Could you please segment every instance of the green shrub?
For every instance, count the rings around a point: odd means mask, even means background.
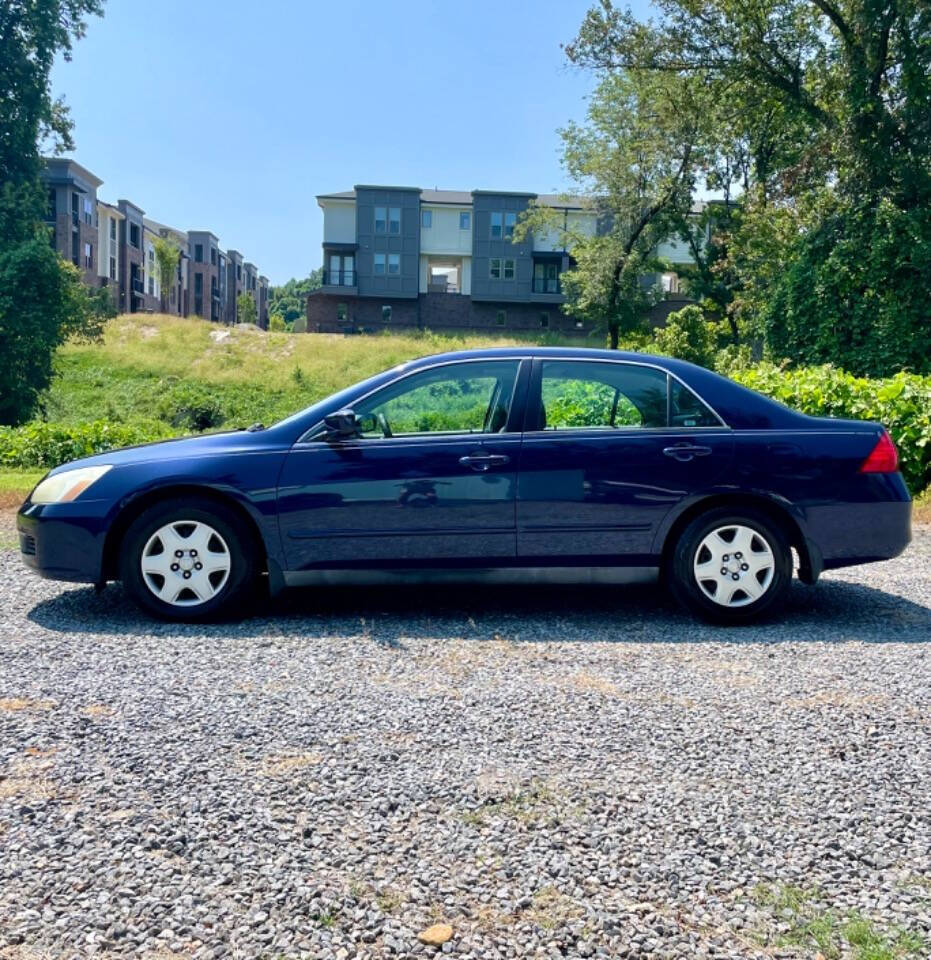
[[[0,464],[4,467],[27,468],[50,468],[75,459],[104,452],[111,449],[165,439],[170,433],[162,423],[141,421],[133,424],[113,424],[97,421],[78,425],[66,425],[32,422],[19,427],[0,427]]]
[[[157,404],[156,411],[158,418],[175,427],[199,432],[220,426],[225,420],[224,411],[214,391],[200,384],[189,382],[179,382],[169,387],[162,395]]]
[[[767,363],[744,370],[732,370],[729,374],[733,379],[802,412],[812,415],[878,421],[886,427],[899,450],[901,469],[912,491],[916,493],[931,484],[931,378],[902,372],[888,379],[862,379],[828,365],[784,370]]]
[[[709,368],[713,366],[719,338],[717,324],[705,320],[702,310],[697,305],[689,305],[668,315],[665,327],[656,329],[653,334],[654,348],[657,352],[684,360]]]

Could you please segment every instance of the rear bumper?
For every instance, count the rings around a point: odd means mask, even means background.
[[[101,580],[103,552],[106,533],[105,515],[110,504],[107,500],[78,502],[63,504],[23,504],[17,516],[17,529],[19,536],[21,556],[25,564],[45,578],[64,581],[97,583]]]
[[[821,568],[825,570],[864,563],[891,559],[901,554],[911,541],[911,524],[912,504],[910,500],[852,504],[842,503],[810,507],[806,512],[806,539],[815,545],[820,554]]]

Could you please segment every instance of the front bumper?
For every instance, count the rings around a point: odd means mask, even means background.
[[[98,583],[102,580],[103,557],[107,526],[106,515],[112,504],[108,501],[84,501],[78,500],[70,503],[52,504],[32,504],[27,501],[17,514],[17,530],[19,535],[21,556],[25,564],[45,578],[64,581]]]

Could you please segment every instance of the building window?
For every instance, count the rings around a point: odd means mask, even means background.
[[[400,275],[400,254],[392,253],[388,255],[388,271],[389,275]]]
[[[138,248],[140,245],[140,229],[138,224],[130,224],[129,230],[130,244],[134,247]]]
[[[116,220],[110,217],[109,222],[109,235],[111,242],[115,244],[117,238],[116,235]]]
[[[92,244],[88,243],[84,243],[84,265],[86,269],[90,269],[93,267]]]
[[[336,309],[337,319],[338,323],[345,323],[348,319],[348,305],[344,302],[339,302]]]
[[[490,215],[490,237],[493,239],[501,239],[503,232],[503,214],[500,212],[492,212]]]
[[[375,253],[373,261],[374,275],[381,276],[385,274],[386,262],[386,254],[382,253]]]
[[[200,296],[203,294],[203,275],[200,271],[195,274],[195,287],[194,289],[195,295]]]
[[[211,265],[217,266],[217,252],[216,248],[211,248]]]
[[[150,296],[155,296],[154,281],[154,277],[149,275],[148,282],[148,292]]]
[[[240,264],[236,264],[236,277],[237,281],[241,281],[241,273],[242,273]]]
[[[194,249],[194,261],[198,263],[203,263],[203,244],[195,244]]]
[[[428,209],[421,210],[422,228],[432,228],[432,210]]]
[[[401,231],[400,229],[401,217],[400,208],[393,207],[389,208],[388,225],[388,230],[389,234],[399,235]]]
[[[111,280],[116,280],[116,259],[114,256],[110,256],[109,261],[109,276]]]
[[[383,322],[390,322],[392,315],[392,305],[382,305],[382,318]]]
[[[492,212],[490,215],[490,235],[492,239],[513,239],[514,230],[516,225],[517,214],[513,212]]]
[[[93,213],[91,201],[87,198],[83,198],[83,214],[84,222],[88,225],[93,225]]]
[[[471,215],[469,212],[461,211],[459,217],[459,230],[471,230]]]
[[[495,320],[496,325],[500,326],[504,326],[506,323],[507,315],[505,310],[497,310]]]
[[[47,220],[51,221],[55,221],[57,217],[57,189],[53,187],[49,188],[48,195]]]
[[[544,329],[549,328],[549,314],[545,312],[540,314],[540,327]]]
[[[517,217],[516,213],[509,212],[504,214],[504,235],[506,239],[512,239],[513,237]]]
[[[199,316],[203,316],[204,313],[203,308],[203,301],[201,297],[195,297],[195,301],[194,312]]]
[[[489,278],[497,280],[503,279],[508,280],[513,280],[515,276],[515,260],[512,258],[489,258]]]
[[[383,234],[387,232],[387,208],[376,206],[374,209],[374,232]]]

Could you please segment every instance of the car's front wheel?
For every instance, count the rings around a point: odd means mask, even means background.
[[[124,587],[142,608],[162,618],[176,620],[201,620],[230,615],[250,592],[256,573],[256,561],[249,548],[249,539],[237,515],[221,504],[199,499],[179,500],[171,499],[148,508],[128,527],[120,548],[120,574]]]
[[[792,570],[791,549],[782,530],[767,517],[750,510],[719,508],[698,516],[683,530],[674,547],[668,572],[671,589],[677,600],[689,610],[711,621],[736,624],[750,622],[770,612],[783,600],[791,582]]]

